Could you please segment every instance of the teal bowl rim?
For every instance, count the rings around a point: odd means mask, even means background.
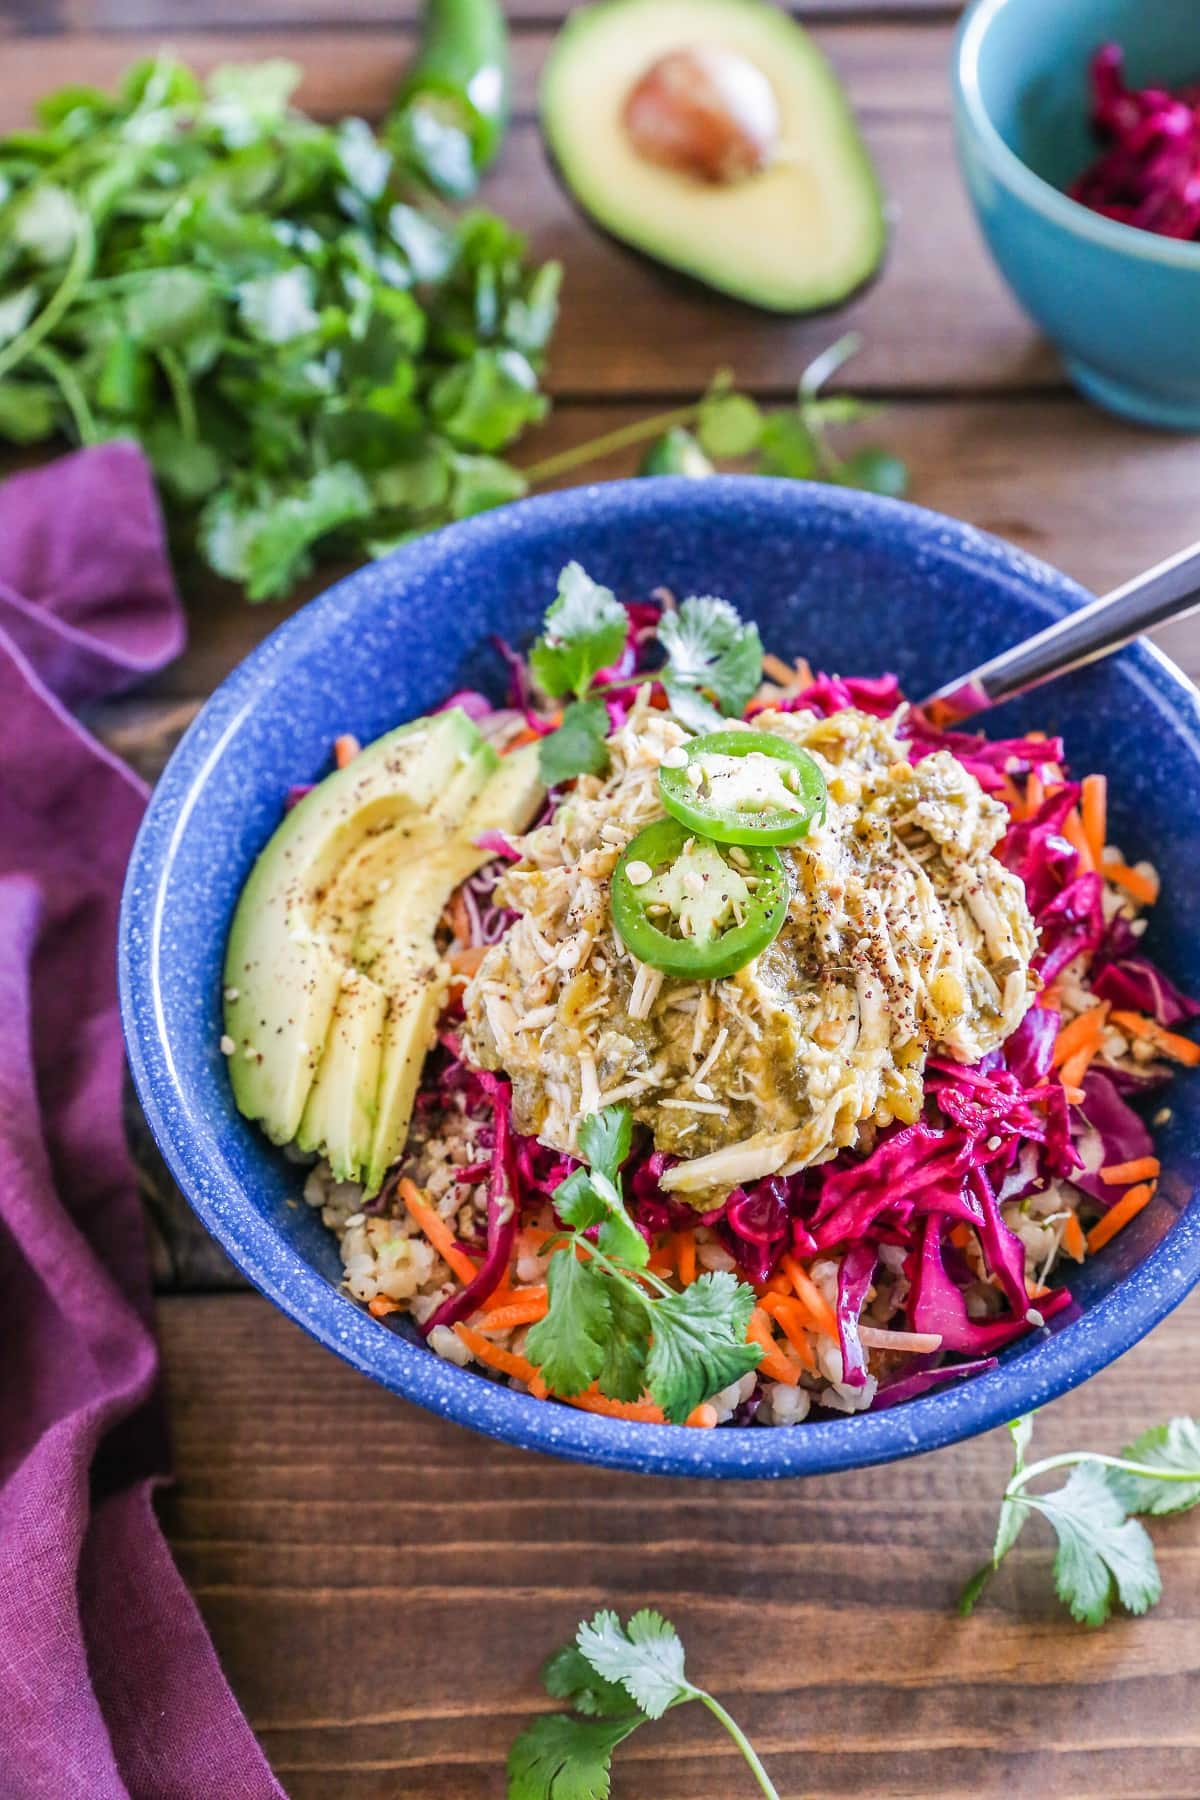
[[[994,124],[983,99],[980,82],[980,62],[988,29],[1011,0],[976,0],[963,18],[956,34],[951,73],[956,97],[988,159],[993,173],[1021,199],[1053,223],[1114,252],[1177,269],[1200,273],[1200,244],[1173,239],[1104,217],[1062,192],[1038,174],[1009,147]]]

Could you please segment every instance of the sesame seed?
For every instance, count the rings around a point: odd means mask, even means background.
[[[990,1151],[995,1151],[1001,1147],[1002,1140],[999,1135],[994,1134],[986,1140],[986,1148]]]
[[[686,766],[688,759],[687,750],[682,746],[675,746],[666,751],[661,760],[661,766],[674,769]]]
[[[225,1001],[232,1002],[237,1000],[239,996],[239,989],[233,986],[225,987],[224,994]]]
[[[1026,1322],[1035,1328],[1044,1326],[1045,1322],[1043,1314],[1037,1308],[1029,1307],[1026,1313]]]
[[[652,878],[653,870],[649,864],[640,860],[634,860],[626,865],[625,872],[626,877],[630,884],[636,887],[643,885]]]
[[[231,1056],[235,1053],[236,1047],[234,1039],[227,1034],[221,1037],[219,1047],[222,1054],[227,1057]]]
[[[248,1060],[253,1060],[257,1053],[252,1045],[247,1044],[244,1049],[244,1057]]]

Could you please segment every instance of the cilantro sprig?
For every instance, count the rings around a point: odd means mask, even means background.
[[[762,1350],[745,1339],[754,1301],[754,1291],[726,1271],[708,1271],[680,1292],[648,1270],[649,1248],[625,1207],[620,1171],[631,1147],[632,1119],[626,1107],[611,1107],[583,1119],[578,1145],[589,1166],[575,1170],[555,1191],[553,1205],[567,1230],[554,1249],[547,1270],[548,1312],[529,1332],[524,1350],[554,1392],[569,1398],[596,1384],[605,1397],[628,1402],[649,1394],[672,1423],[683,1423],[696,1407],[758,1365]]]
[[[1072,1451],[1027,1464],[1026,1457],[1034,1426],[1029,1414],[1010,1425],[1014,1451],[1013,1468],[1002,1499],[992,1557],[968,1582],[958,1602],[961,1613],[970,1613],[991,1576],[1016,1543],[1030,1515],[1039,1514],[1052,1526],[1058,1542],[1053,1571],[1056,1592],[1078,1622],[1094,1626],[1104,1623],[1117,1603],[1137,1615],[1157,1603],[1162,1591],[1152,1540],[1134,1515],[1164,1515],[1184,1511],[1200,1503],[1200,1421],[1184,1417],[1150,1429],[1115,1456],[1089,1451]],[[1030,1493],[1030,1483],[1062,1468],[1071,1470],[1061,1489]]]
[[[530,650],[530,670],[540,690],[552,699],[575,695],[564,710],[559,728],[540,739],[539,754],[541,776],[549,787],[583,774],[602,773],[607,768],[609,719],[602,688],[594,688],[596,676],[619,661],[628,635],[628,614],[612,593],[573,562],[561,571],[557,596],[545,615],[543,632]],[[739,717],[761,681],[762,645],[756,625],[744,623],[730,603],[714,597],[691,597],[662,614],[656,633],[665,658],[655,676],[664,686],[672,712],[687,729],[703,732],[721,724],[723,717]]]
[[[686,1677],[684,1647],[674,1627],[655,1610],[642,1609],[623,1626],[616,1612],[605,1610],[580,1625],[573,1642],[554,1654],[543,1667],[542,1680],[551,1697],[568,1701],[575,1712],[546,1714],[534,1720],[515,1742],[508,1758],[508,1800],[608,1800],[613,1752],[647,1720],[657,1720],[674,1707],[698,1700],[717,1718],[739,1748],[762,1795],[778,1800],[778,1792],[744,1732],[718,1699]]]
[[[880,408],[851,394],[824,394],[825,383],[861,348],[861,336],[849,332],[814,359],[801,374],[792,404],[766,409],[737,389],[731,371],[719,369],[701,400],[624,426],[525,467],[524,476],[531,486],[540,486],[626,450],[649,444],[638,472],[643,475],[672,474],[701,478],[716,473],[722,463],[753,473],[859,488],[891,497],[902,497],[908,488],[908,469],[901,459],[877,445],[863,445],[843,455],[832,440],[831,431],[876,418]]]

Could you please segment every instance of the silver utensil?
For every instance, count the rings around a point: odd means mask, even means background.
[[[1117,651],[1140,634],[1200,608],[1200,544],[1193,545],[954,680],[943,686],[921,703],[938,724],[954,723]]]

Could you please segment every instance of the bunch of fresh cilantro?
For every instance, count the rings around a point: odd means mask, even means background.
[[[1003,1496],[992,1557],[965,1586],[959,1610],[969,1614],[994,1571],[1014,1546],[1027,1520],[1036,1513],[1048,1521],[1058,1541],[1053,1571],[1056,1592],[1077,1621],[1094,1626],[1104,1623],[1117,1601],[1128,1611],[1139,1615],[1158,1602],[1162,1590],[1152,1540],[1135,1515],[1169,1515],[1200,1505],[1200,1421],[1181,1416],[1146,1431],[1116,1456],[1077,1450],[1026,1463],[1033,1429],[1033,1416],[1025,1416],[1010,1425],[1014,1448],[1014,1466]],[[1047,1492],[1030,1492],[1030,1483],[1060,1468],[1072,1470],[1063,1487]]]
[[[38,108],[39,128],[0,139],[0,438],[30,446],[63,434],[85,444],[128,434],[144,444],[174,518],[210,565],[259,600],[285,593],[317,554],[373,555],[423,530],[524,494],[527,482],[499,454],[547,407],[539,388],[540,360],[555,321],[559,267],[528,268],[522,240],[499,218],[474,210],[456,220],[427,193],[428,173],[405,159],[398,130],[382,140],[359,118],[323,126],[288,105],[300,71],[282,60],[218,69],[204,85],[180,62],[164,56],[132,67],[115,97],[81,85],[54,92]]]
[[[546,1714],[536,1718],[514,1743],[508,1759],[508,1800],[608,1800],[612,1752],[647,1720],[658,1720],[670,1709],[697,1699],[721,1722],[741,1752],[763,1796],[778,1800],[777,1790],[742,1729],[714,1696],[689,1681],[685,1672],[684,1647],[674,1627],[657,1612],[643,1608],[623,1628],[616,1612],[602,1611],[579,1627],[574,1641],[549,1658],[541,1674],[548,1694],[569,1703],[575,1712]]]
[[[531,648],[530,673],[543,694],[557,700],[571,695],[557,730],[541,739],[540,762],[543,779],[550,787],[584,773],[602,773],[607,765],[608,714],[603,697],[606,686],[627,686],[629,677],[596,687],[596,676],[617,664],[626,644],[629,616],[612,591],[593,580],[578,563],[571,563],[560,574],[558,594],[545,615],[543,633]],[[729,602],[711,597],[692,597],[662,614],[656,634],[665,659],[654,675],[663,685],[672,712],[688,730],[703,732],[720,726],[726,717],[740,717],[762,678],[762,645],[756,626],[744,623]]]
[[[762,1351],[745,1339],[755,1299],[753,1290],[728,1272],[707,1272],[679,1292],[648,1270],[649,1246],[626,1210],[619,1172],[631,1149],[632,1119],[628,1107],[612,1106],[584,1118],[579,1129],[579,1150],[589,1166],[576,1169],[555,1190],[552,1203],[565,1231],[553,1244],[547,1274],[549,1309],[527,1334],[525,1353],[555,1393],[570,1398],[596,1383],[602,1395],[628,1403],[649,1395],[672,1423],[683,1423],[697,1406],[756,1367]]]

